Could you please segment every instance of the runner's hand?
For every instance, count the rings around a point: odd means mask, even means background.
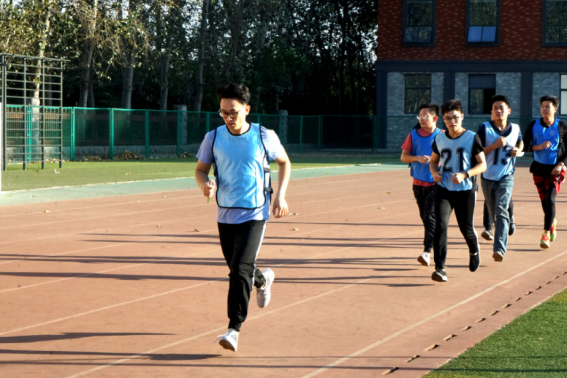
[[[560,174],[564,166],[564,164],[562,163],[560,163],[556,165],[553,170],[552,173],[553,176],[556,176]]]
[[[500,137],[495,141],[493,145],[495,148],[499,148],[507,145],[507,141],[505,137]]]
[[[440,173],[438,172],[433,175],[433,177],[435,182],[440,182],[442,181],[442,177]]]
[[[519,152],[520,154],[521,150],[519,148],[515,147],[516,148],[512,148],[510,151],[512,157],[516,157]]]
[[[547,141],[545,142],[544,142],[538,146],[540,150],[549,149],[551,146],[551,142]]]
[[[431,157],[426,155],[422,156],[418,156],[417,158],[417,161],[422,164],[429,164],[430,160]]]
[[[451,181],[455,184],[459,184],[467,177],[465,173],[453,173],[455,174],[451,175]]]
[[[216,183],[214,180],[210,180],[201,187],[204,196],[210,198],[212,197],[215,191],[216,187]]]
[[[277,218],[283,217],[284,216],[288,214],[288,206],[286,200],[283,198],[276,197],[274,200],[272,211],[273,215]]]

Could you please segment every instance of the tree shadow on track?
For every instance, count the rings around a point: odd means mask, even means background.
[[[9,344],[16,343],[26,343],[39,342],[52,341],[76,339],[94,337],[105,337],[128,336],[142,336],[171,335],[173,334],[157,333],[74,333],[65,333],[54,335],[32,335],[22,336],[0,337],[0,343],[5,343]]]

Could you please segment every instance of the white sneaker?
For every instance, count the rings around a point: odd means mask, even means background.
[[[430,264],[430,253],[424,252],[416,259],[424,266],[429,266]]]
[[[238,339],[239,333],[234,330],[235,329],[229,328],[229,330],[223,335],[219,335],[215,341],[213,342],[219,341],[219,344],[225,349],[231,350],[235,352],[237,351]]]
[[[263,288],[257,288],[257,303],[260,308],[265,308],[269,303],[271,298],[271,294],[270,289],[273,282],[275,278],[275,273],[270,269],[265,269],[263,272],[266,281]]]

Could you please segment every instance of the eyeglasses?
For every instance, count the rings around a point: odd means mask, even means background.
[[[443,117],[443,120],[446,122],[454,121],[456,122],[462,117],[458,116],[455,116],[451,117]]]
[[[421,116],[417,115],[416,118],[419,120],[425,120],[429,117],[433,117],[434,116],[428,115]]]
[[[239,113],[243,111],[245,109],[241,109],[241,110],[237,112],[233,111],[231,112],[227,112],[223,110],[219,110],[219,114],[222,118],[226,118],[235,119],[237,116],[238,118]]]

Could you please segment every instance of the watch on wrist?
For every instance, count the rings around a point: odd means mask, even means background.
[[[466,178],[470,178],[470,176],[467,170],[466,172],[465,170]]]

